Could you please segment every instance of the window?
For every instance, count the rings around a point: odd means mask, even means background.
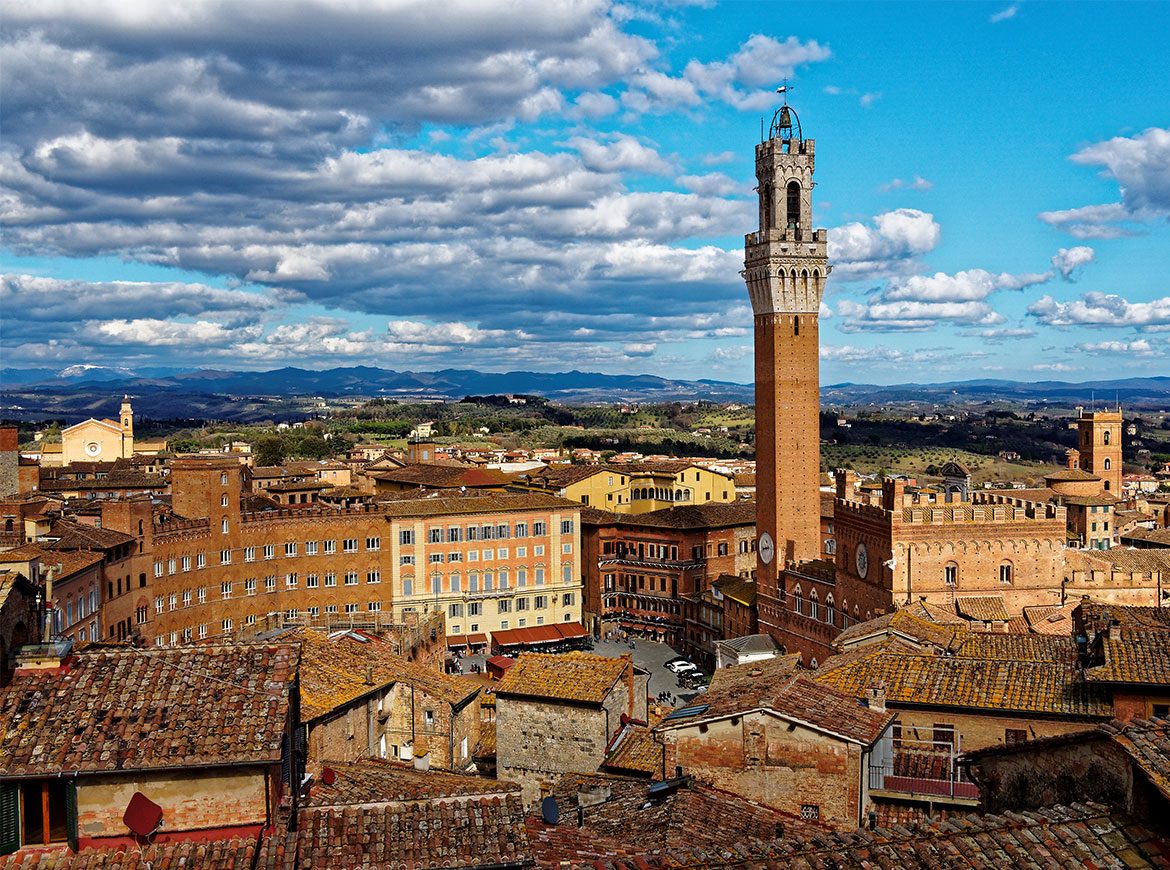
[[[1111,470],[1111,458],[1106,457],[1103,462],[1104,470]]]
[[[221,531],[224,535],[229,533],[229,521],[226,517],[221,520]]]
[[[167,560],[167,573],[172,576],[176,571],[176,560],[172,557]]]
[[[469,575],[469,592],[479,592],[479,585],[480,575],[476,572],[471,572]]]
[[[562,567],[562,582],[568,584],[572,583],[574,579],[573,570],[573,565],[570,563],[565,563]],[[663,581],[665,584],[665,579]]]
[[[449,591],[455,593],[461,592],[461,577],[458,573],[450,574],[449,583]]]
[[[482,602],[474,601],[467,604],[469,618],[470,617],[477,617],[482,615]]]
[[[562,604],[567,607],[573,605],[575,600],[574,593],[564,593],[562,597]]]
[[[999,579],[1002,584],[1011,584],[1013,580],[1013,565],[1009,562],[1004,562],[999,567]]]
[[[545,555],[545,549],[544,545],[536,545],[533,548],[534,557],[535,556],[539,557]]]
[[[461,618],[463,615],[463,605],[458,603],[454,604],[450,604],[448,608],[448,618]]]
[[[356,571],[347,571],[344,576],[344,584],[347,586],[357,585],[358,581],[358,575]]]
[[[450,552],[447,557],[447,561],[453,563],[462,561],[462,554],[458,552]]]
[[[945,723],[935,723],[933,726],[933,741],[936,748],[946,747],[953,750],[955,743],[955,729],[954,725]]]
[[[154,576],[157,578],[162,577],[164,572],[163,567],[163,561],[158,561],[154,563]]]
[[[538,537],[547,535],[547,523],[542,521],[535,521],[533,524],[533,535]]]
[[[310,617],[315,618],[319,617],[320,613],[320,606],[311,606],[307,608]]]
[[[196,568],[201,569],[205,567],[205,555],[202,553],[198,553],[196,559]]]
[[[497,603],[497,612],[501,614],[511,612],[512,606],[512,602],[507,599],[500,599]]]
[[[298,584],[298,573],[288,573],[286,576],[286,588],[291,589],[297,588]]]
[[[439,527],[433,527],[428,530],[428,543],[432,544],[443,543],[443,529]]]
[[[337,605],[326,605],[325,611],[327,615],[334,615],[338,613]]]
[[[1027,741],[1027,729],[1005,729],[1005,734],[1004,743],[1008,746],[1018,745]]]
[[[403,592],[403,596],[410,597],[413,593],[413,578],[404,578],[402,582]]]
[[[376,602],[368,602],[367,607],[368,612],[381,612],[381,602],[374,601]]]
[[[255,546],[248,546],[244,548],[244,562],[251,562],[255,561]]]
[[[221,594],[223,600],[230,600],[232,597],[232,593],[233,585],[231,581],[225,581],[221,583]]]
[[[199,624],[197,633],[199,639],[205,639],[207,635],[207,624]]]
[[[519,558],[525,558],[527,555],[527,547],[516,547],[516,556]]]
[[[226,618],[222,620],[221,626],[223,634],[227,634],[231,632],[233,627],[233,622],[231,618]]]
[[[429,728],[433,728],[435,724],[435,714],[433,710],[424,710],[424,725]]]
[[[527,585],[527,569],[523,567],[517,569],[517,587],[523,587]]]
[[[414,545],[414,530],[402,530],[399,534],[399,541],[400,545]]]
[[[947,586],[952,586],[957,585],[958,568],[957,564],[952,562],[947,564],[944,569],[944,580]]]
[[[190,607],[192,603],[192,592],[189,590],[187,590],[182,593],[182,606],[185,608]]]
[[[336,574],[333,572],[327,572],[324,577],[324,587],[336,587]]]
[[[574,520],[563,520],[561,523],[561,534],[572,534],[574,530]]]
[[[183,556],[181,559],[181,570],[184,572],[189,572],[191,569],[191,561],[190,556]]]
[[[295,557],[297,554],[297,544],[294,542],[287,542],[284,548],[286,558],[287,557]]]
[[[376,551],[380,550],[380,537],[367,537],[366,542],[366,549],[370,551]]]
[[[466,533],[466,541],[472,541],[479,540],[479,528],[475,526],[468,526]]]
[[[820,820],[820,810],[819,805],[809,804],[801,804],[800,814],[801,820],[816,821]]]
[[[510,536],[510,529],[509,525],[505,523],[496,525],[496,539],[508,539]]]
[[[517,598],[515,602],[517,612],[518,611],[525,611],[529,609],[530,602],[528,598]]]
[[[357,539],[345,539],[343,542],[343,552],[348,553],[356,553],[358,549],[358,544]]]
[[[168,596],[168,610],[173,611],[177,609],[178,605],[178,599],[176,594],[173,593]]]
[[[1111,442],[1111,433],[1108,429],[1103,432],[1103,443],[1108,446]],[[1107,458],[1105,468],[1108,469],[1109,467],[1109,461]]]
[[[358,605],[355,603],[349,603],[345,605],[345,614],[353,614],[357,613],[358,609]]]
[[[201,604],[205,603],[206,599],[206,587],[199,587],[197,590],[197,602]]]
[[[468,550],[467,553],[467,561],[472,562],[479,560],[479,550]]]
[[[572,554],[572,543],[563,543],[562,546],[562,554]]]
[[[495,527],[491,525],[484,525],[482,528],[482,540],[491,540],[495,538]]]
[[[232,560],[232,555],[230,549],[226,549],[221,551],[221,564],[230,564]]]
[[[412,555],[404,555],[400,557],[400,565],[415,565],[415,557]]]
[[[265,544],[263,550],[264,559],[267,560],[273,559],[275,556],[275,544]]]
[[[520,523],[516,523],[514,529],[514,537],[519,538],[526,538],[528,535],[528,525],[525,521]]]
[[[507,568],[501,568],[498,573],[498,585],[500,590],[504,590],[508,588],[509,584],[509,572]]]
[[[462,527],[452,526],[447,529],[447,542],[452,543],[457,542],[461,542],[463,539]]]
[[[535,567],[535,586],[543,586],[545,581],[544,567]]]
[[[336,540],[328,540],[324,542],[324,554],[328,555],[335,554],[336,550]]]
[[[537,595],[534,599],[534,609],[546,609],[548,605],[548,595]]]
[[[428,562],[432,564],[439,563],[443,562],[443,553],[431,553],[428,557]]]
[[[728,555],[728,545],[725,541],[718,544],[717,555],[722,556]]]
[[[220,484],[224,486],[228,485],[228,476],[227,472],[222,472],[220,479]]]
[[[305,551],[306,555],[318,555],[318,541],[307,541],[305,544]]]
[[[380,584],[380,570],[372,570],[367,572],[367,578],[366,580],[367,584]]]
[[[274,593],[276,590],[276,575],[269,575],[265,577],[265,589],[266,593]]]

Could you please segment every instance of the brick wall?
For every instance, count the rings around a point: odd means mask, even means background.
[[[497,775],[499,779],[521,783],[525,803],[530,804],[541,796],[541,786],[565,772],[595,772],[603,759],[610,735],[609,728],[617,729],[618,721],[607,716],[605,709],[502,696],[496,696],[496,721]]]

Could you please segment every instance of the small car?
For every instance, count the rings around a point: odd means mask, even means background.
[[[697,670],[696,666],[684,659],[680,658],[666,663],[665,667],[673,673],[678,674]]]

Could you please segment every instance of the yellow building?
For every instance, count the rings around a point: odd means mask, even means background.
[[[130,458],[134,453],[133,413],[129,397],[123,399],[119,420],[99,420],[92,418],[62,430],[62,441],[61,462],[66,465],[87,461],[111,461],[122,458]]]
[[[555,495],[592,507],[617,513],[639,514],[678,505],[703,504],[711,502],[734,502],[737,498],[734,476],[710,470],[686,461],[667,461],[614,466],[590,465],[560,465],[550,466],[519,477],[513,487]]]

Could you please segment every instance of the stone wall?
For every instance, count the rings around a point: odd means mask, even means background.
[[[595,772],[604,758],[609,738],[619,723],[604,708],[556,703],[545,700],[497,696],[496,705],[497,778],[521,783],[525,803],[530,804],[541,797],[542,788],[566,772]]]

